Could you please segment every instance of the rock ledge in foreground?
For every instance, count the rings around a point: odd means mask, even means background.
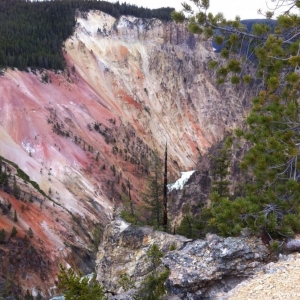
[[[163,264],[170,269],[170,275],[166,283],[170,292],[176,295],[181,299],[213,299],[227,292],[233,288],[239,283],[252,275],[259,270],[268,259],[269,255],[269,250],[259,239],[252,237],[236,237],[222,238],[215,235],[207,235],[206,240],[196,240],[188,244],[180,250],[167,253],[163,259]]]

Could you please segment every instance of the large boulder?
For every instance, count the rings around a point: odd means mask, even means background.
[[[170,274],[166,283],[168,288],[171,293],[176,295],[181,299],[215,299],[226,293],[233,288],[239,283],[258,271],[269,258],[269,250],[259,239],[252,237],[236,237],[222,238],[215,235],[207,235],[206,240],[196,240],[184,246],[183,249],[167,253],[163,260],[163,264],[170,269]]]

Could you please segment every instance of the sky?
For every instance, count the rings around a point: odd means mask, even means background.
[[[210,10],[212,13],[223,12],[225,18],[229,19],[233,19],[237,14],[243,19],[264,18],[256,12],[259,8],[263,11],[268,11],[266,1],[270,7],[274,7],[274,3],[271,2],[271,0],[210,0]],[[188,3],[192,3],[188,0],[123,0],[119,0],[120,3],[127,2],[125,3],[135,4],[138,6],[148,7],[148,8],[173,7],[177,10],[181,10],[181,3],[185,1]],[[112,2],[116,2],[117,1],[109,0]]]

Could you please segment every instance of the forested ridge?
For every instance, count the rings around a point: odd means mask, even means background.
[[[157,18],[161,20],[170,20],[170,14],[173,8],[150,9],[124,3],[112,3],[105,1],[91,1],[77,0],[55,1],[32,2],[19,0],[7,1],[0,0],[0,68],[15,67],[21,70],[25,70],[29,67],[34,68],[42,68],[59,70],[65,68],[65,63],[62,50],[63,43],[73,32],[76,23],[75,14],[77,9],[81,11],[100,10],[111,15],[117,19],[122,15],[130,15],[142,18]]]

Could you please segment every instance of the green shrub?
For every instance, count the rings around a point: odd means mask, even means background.
[[[72,268],[66,269],[61,264],[59,265],[60,271],[58,275],[58,286],[63,292],[65,300],[76,300],[74,299],[83,300],[105,300],[109,299],[105,295],[105,291],[103,287],[99,283],[96,279],[96,274],[90,280],[86,277],[82,277],[82,274],[77,275]]]
[[[131,289],[135,288],[134,282],[132,278],[130,277],[125,273],[123,274],[121,274],[119,279],[118,281],[119,285],[123,288],[124,291],[127,291]]]
[[[149,275],[143,280],[141,287],[138,292],[134,296],[134,300],[162,300],[167,292],[166,288],[165,283],[169,275],[169,271],[170,270],[166,269],[162,271],[158,271],[158,268],[161,264],[161,258],[163,257],[163,253],[159,249],[158,245],[154,244],[150,247],[147,253],[147,258],[151,265],[151,271]]]

